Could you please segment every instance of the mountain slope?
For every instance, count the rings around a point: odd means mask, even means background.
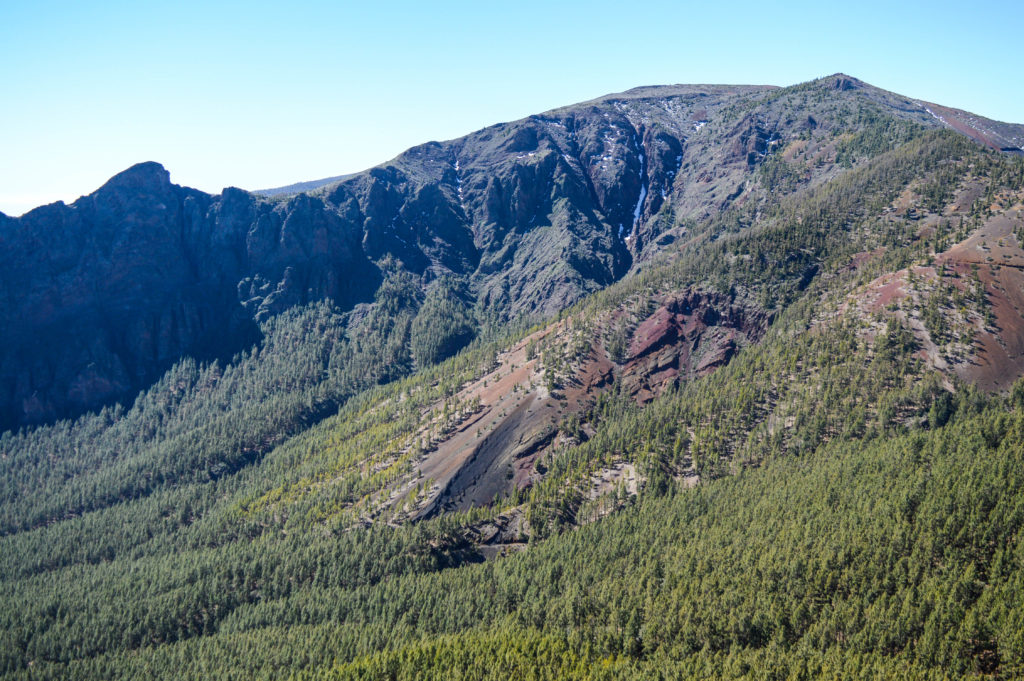
[[[395,220],[358,240],[374,279],[365,304],[255,296],[242,319],[259,325],[260,344],[222,361],[180,360],[128,405],[0,436],[0,674],[5,678],[497,678],[532,674],[539,678],[1017,678],[1024,668],[1022,425],[1019,276],[1024,234],[1024,160],[947,129],[914,103],[839,76],[787,89],[682,87],[639,91],[481,132],[475,143],[426,145],[371,173],[279,202],[226,193],[281,219],[290,205],[389,205]],[[530,282],[518,249],[538,249],[539,279],[578,263],[546,265],[540,244],[562,229],[574,239],[605,231],[615,246],[600,256],[629,265],[610,285],[565,307],[527,286],[505,303],[489,294],[488,281]],[[692,129],[673,188],[651,214],[659,131],[677,124]],[[541,163],[553,163],[549,222],[515,222]],[[702,127],[689,111],[662,115],[647,96],[724,98]],[[545,161],[570,143],[569,129],[614,151]],[[534,296],[554,314],[506,324]],[[637,114],[646,142],[635,148],[621,129]],[[488,201],[490,186],[515,187],[516,202]],[[187,203],[203,197],[158,181],[158,189]],[[456,230],[425,244],[418,224]],[[511,264],[489,272],[480,263],[510,250]],[[614,215],[633,216],[639,203],[641,218],[620,236]],[[220,197],[207,210],[229,224]],[[427,205],[449,207],[433,223]],[[167,233],[155,217],[144,234]]]
[[[524,315],[546,316],[617,280],[686,234],[692,225],[734,204],[769,200],[752,176],[771,159],[783,158],[794,163],[767,165],[777,176],[770,191],[789,191],[829,179],[841,168],[906,139],[918,127],[951,125],[925,106],[840,75],[789,88],[733,86],[678,86],[642,88],[486,129],[455,141],[417,146],[391,162],[305,194],[272,199],[230,188],[217,197],[170,184],[167,172],[155,164],[136,165],[69,207],[58,203],[0,223],[0,327],[2,335],[0,425],[43,422],[132,397],[181,357],[228,358],[258,340],[257,323],[290,307],[327,298],[345,312],[372,302],[383,281],[398,271],[412,275],[419,291],[407,306],[414,316],[419,299],[440,279],[455,287],[472,318],[466,329]],[[971,134],[997,146],[1019,138],[1021,128],[974,119]],[[467,330],[441,343],[449,354],[473,336]],[[394,339],[407,348],[413,339]]]

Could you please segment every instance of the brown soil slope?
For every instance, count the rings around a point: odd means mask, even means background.
[[[424,518],[441,511],[462,510],[491,503],[495,499],[532,484],[545,474],[544,457],[574,437],[586,437],[586,427],[570,436],[562,427],[565,417],[582,414],[594,404],[600,392],[616,381],[641,404],[648,401],[679,381],[703,375],[728,362],[740,346],[759,340],[771,318],[757,308],[736,303],[721,295],[700,291],[687,291],[663,300],[653,313],[629,325],[625,356],[614,358],[608,347],[609,329],[627,324],[620,311],[593,327],[567,319],[545,327],[498,356],[492,370],[465,386],[453,400],[457,404],[474,406],[441,436],[430,438],[431,445],[414,465],[416,472],[390,495],[391,500],[402,500],[417,481],[426,481],[428,491],[407,514],[409,518]],[[417,439],[428,439],[437,421],[429,419]],[[629,488],[637,488],[634,470]],[[444,406],[439,404],[430,413],[439,413]],[[589,497],[595,493],[590,489],[581,491]],[[608,471],[604,478],[618,478]]]

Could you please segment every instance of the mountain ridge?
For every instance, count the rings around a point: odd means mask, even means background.
[[[417,145],[386,163],[309,192],[268,198],[231,187],[216,196],[171,184],[166,169],[151,162],[133,166],[77,202],[40,207],[19,218],[4,217],[0,309],[5,351],[0,360],[0,423],[6,426],[48,421],[131,397],[180,357],[227,358],[258,340],[257,324],[291,306],[328,299],[359,319],[383,282],[399,270],[420,278],[421,296],[439,281],[452,278],[479,325],[525,315],[546,316],[630,273],[688,235],[689,225],[749,201],[765,201],[753,179],[787,153],[800,156],[803,175],[785,179],[792,188],[827,180],[855,158],[836,154],[872,125],[879,129],[856,143],[866,149],[912,133],[900,126],[951,127],[961,120],[944,110],[945,121],[913,101],[839,74],[788,88],[768,86],[646,86],[490,127],[450,141]],[[984,142],[990,124],[975,116],[973,138]],[[880,115],[903,123],[883,124]]]
[[[611,93],[575,104],[558,107],[521,119],[494,124],[483,129],[502,126],[533,118],[541,118],[576,107],[627,98],[637,98],[689,94],[705,94],[733,90],[737,92],[763,90],[779,90],[785,86],[744,84],[728,85],[702,84],[675,84],[638,86],[619,93]],[[938,107],[965,117],[997,126],[1008,126],[1016,132],[1018,146],[1011,147],[1001,146],[998,150],[1024,153],[1024,125],[996,121],[963,110],[947,107],[923,100],[909,99],[874,86],[841,72],[833,74],[806,82],[815,83],[831,80],[839,89],[869,88],[880,93],[901,98],[907,103],[917,103],[919,108]],[[275,188],[252,190],[254,194],[272,196],[316,190],[338,183],[368,170],[367,169],[343,175],[299,182]],[[975,140],[994,148],[992,140],[980,135]],[[964,134],[972,135],[942,119],[943,124]],[[453,143],[463,139],[467,136],[435,143]],[[392,160],[378,165],[389,164]]]
[[[847,77],[748,96],[617,100],[482,131],[458,144],[424,144],[391,163],[314,193],[267,200],[233,188],[217,198],[167,183],[164,169],[146,163],[68,211],[50,210],[37,223],[15,223],[27,257],[0,272],[7,307],[26,289],[35,299],[18,314],[72,330],[56,348],[22,347],[27,359],[77,349],[129,365],[136,352],[172,363],[129,404],[88,408],[80,417],[0,433],[0,673],[3,679],[478,678],[908,678],[1018,678],[1024,668],[1024,446],[1024,160],[949,129],[917,104],[897,116]],[[188,346],[197,331],[213,335],[215,351],[231,347],[222,331],[230,314],[256,337],[231,357],[205,358]],[[341,285],[361,284],[362,300],[345,299]]]

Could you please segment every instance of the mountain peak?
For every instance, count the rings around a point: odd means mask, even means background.
[[[230,356],[249,343],[258,323],[290,306],[330,299],[344,313],[371,304],[384,281],[397,277],[390,262],[412,278],[402,299],[418,300],[439,277],[450,277],[468,305],[503,321],[524,315],[547,316],[651,263],[693,228],[734,208],[743,211],[774,194],[809,190],[827,178],[927,130],[946,127],[1008,154],[1024,148],[1024,126],[1005,125],[891,93],[841,72],[787,88],[762,85],[686,85],[646,86],[489,127],[449,142],[421,144],[366,172],[251,194],[228,186],[217,197],[172,184],[168,171],[155,161],[135,164],[71,206],[57,203],[19,219],[17,230],[0,218],[3,235],[19,233],[0,250],[0,335],[9,338],[0,361],[0,426],[44,422],[131,397],[175,361],[186,356]],[[311,200],[285,200],[285,195],[333,184]],[[106,329],[123,329],[139,341],[128,346]],[[41,333],[53,339],[44,351],[36,347]],[[33,369],[44,364],[60,369],[49,374]],[[452,349],[469,335],[451,335]],[[878,136],[883,128],[905,136]],[[864,107],[872,115],[847,115]]]
[[[103,185],[102,189],[137,189],[150,191],[167,189],[170,185],[170,174],[160,163],[149,161],[136,164],[115,175]]]
[[[817,82],[828,88],[840,91],[845,91],[862,88],[866,85],[864,82],[852,76],[839,72],[819,79]]]

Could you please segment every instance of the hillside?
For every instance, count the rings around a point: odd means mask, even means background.
[[[641,88],[410,150],[390,163],[293,196],[269,197],[229,189],[217,198],[174,185],[156,163],[137,166],[71,206],[54,205],[3,223],[3,364],[7,423],[42,422],[0,435],[0,665],[1,678],[700,678],[1016,678],[1024,674],[1024,461],[1024,158],[1012,150],[1024,129],[900,97],[841,74],[788,88],[705,85]]]
[[[52,204],[15,219],[0,217],[0,344],[0,426],[49,422],[117,402],[127,403],[182,357],[226,360],[259,340],[259,323],[292,307],[326,299],[346,316],[347,339],[371,332],[375,300],[396,276],[408,285],[400,305],[419,325],[395,327],[388,356],[367,358],[384,382],[443,358],[463,347],[478,331],[526,315],[539,320],[635,271],[674,242],[686,240],[695,226],[731,207],[769,202],[773,193],[824,183],[862,156],[891,148],[924,128],[951,126],[999,149],[1024,138],[1024,129],[948,110],[939,118],[930,106],[888,93],[839,74],[796,87],[682,86],[643,88],[482,130],[460,139],[413,148],[392,161],[305,194],[269,197],[228,188],[218,197],[171,184],[166,170],[154,163],[136,165],[73,204]],[[432,291],[454,304],[465,321],[446,333],[435,323]],[[771,174],[770,184],[757,181],[758,172]]]

